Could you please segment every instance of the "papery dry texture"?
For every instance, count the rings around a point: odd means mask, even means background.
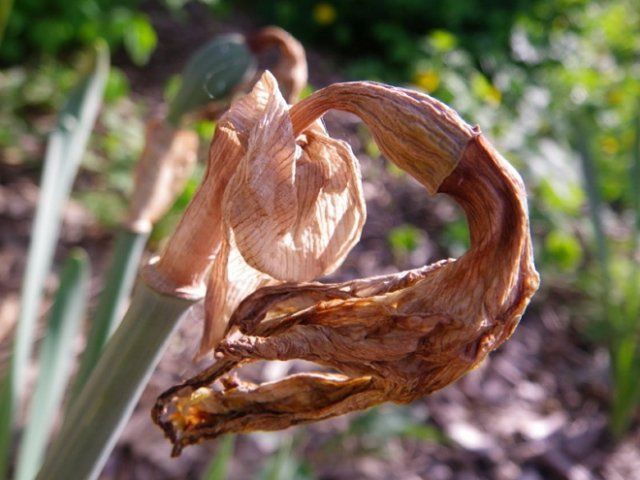
[[[147,124],[144,149],[136,166],[133,191],[125,224],[130,230],[138,232],[150,232],[153,224],[166,213],[182,190],[194,167],[197,159],[198,137],[196,133],[188,130],[177,128],[169,124],[161,117],[151,119]]]
[[[294,137],[287,104],[279,92],[275,78],[267,71],[250,94],[237,101],[220,121],[212,142],[207,172],[198,191],[153,271],[147,278],[157,287],[185,291],[203,284],[210,264],[211,269],[207,285],[205,325],[201,349],[202,354],[212,350],[223,336],[228,318],[240,301],[259,286],[287,281],[307,281],[334,271],[358,240],[365,220],[365,209],[357,160],[346,143],[329,138],[320,122],[313,123]]]
[[[290,112],[295,135],[330,108],[346,110],[360,116],[366,122],[383,152],[389,159],[418,179],[431,193],[440,192],[450,195],[464,209],[469,225],[471,248],[460,258],[441,261],[429,266],[394,275],[334,284],[290,283],[262,288],[243,301],[232,315],[225,337],[216,350],[217,361],[203,373],[161,394],[152,414],[174,445],[174,456],[187,445],[226,433],[281,429],[296,424],[320,420],[391,401],[404,404],[446,386],[475,367],[492,351],[510,337],[540,281],[533,263],[525,190],[520,177],[478,130],[470,127],[451,109],[432,98],[415,92],[366,82],[330,85],[292,108]],[[284,360],[305,359],[341,373],[302,373],[274,382],[257,385],[238,380],[233,370],[242,364],[259,360]]]
[[[254,53],[260,53],[274,47],[279,50],[279,57],[276,65],[270,69],[284,91],[284,98],[291,104],[297,101],[302,91],[307,86],[308,72],[305,50],[301,43],[285,30],[274,26],[261,29],[247,37],[247,43]]]

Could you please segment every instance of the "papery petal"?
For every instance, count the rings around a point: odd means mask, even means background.
[[[204,330],[200,346],[200,355],[204,354],[216,347],[226,332],[227,324],[231,314],[243,299],[258,288],[275,283],[274,279],[254,269],[246,263],[236,247],[232,232],[227,232],[224,238],[220,249],[215,259],[209,276],[205,301],[205,315]]]
[[[279,280],[288,281],[307,281],[335,270],[358,240],[366,217],[358,163],[348,144],[330,138],[319,122],[305,132],[302,145],[296,148],[284,100],[277,91],[267,105],[264,118],[254,127],[242,165],[231,180],[224,199],[225,217],[234,231],[238,248],[249,265]]]
[[[224,233],[222,210],[222,199],[230,179],[240,164],[246,150],[249,134],[253,126],[262,115],[275,81],[267,72],[256,84],[251,92],[235,102],[230,109],[219,121],[209,151],[209,159],[203,181],[195,194],[175,232],[167,244],[164,251],[155,267],[146,274],[147,281],[160,291],[175,291],[177,287],[182,292],[189,295],[202,289],[208,268],[220,248]],[[205,232],[206,234],[194,235],[194,231]]]

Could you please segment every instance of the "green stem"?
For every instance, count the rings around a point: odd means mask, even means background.
[[[75,400],[95,367],[107,341],[117,326],[122,314],[124,305],[129,298],[140,260],[148,237],[148,233],[138,233],[122,228],[117,235],[115,245],[113,257],[90,329],[82,359],[74,385],[70,402]]]
[[[161,356],[171,334],[175,329],[181,316],[195,301],[161,295],[143,283],[139,282],[124,320],[108,343],[88,381],[65,419],[59,434],[51,447],[37,478],[43,480],[93,479],[97,478]]]

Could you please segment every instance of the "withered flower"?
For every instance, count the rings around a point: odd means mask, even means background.
[[[203,288],[208,273],[205,303],[206,315],[201,354],[215,347],[224,334],[229,317],[241,300],[261,286],[286,281],[309,281],[335,270],[358,240],[365,220],[365,209],[357,160],[347,143],[329,138],[320,122],[314,122],[295,137],[286,104],[272,75],[267,71],[250,93],[235,103],[219,122],[211,145],[209,162],[204,179],[159,261],[147,273],[147,280],[157,287],[170,291],[181,290],[186,295],[195,294]],[[182,280],[180,285],[168,285],[167,278]]]
[[[518,175],[477,129],[466,124],[452,109],[425,94],[368,82],[333,84],[288,109],[261,106],[273,103],[268,88],[253,92],[236,111],[238,120],[230,112],[222,134],[236,143],[223,154],[213,151],[219,136],[214,137],[209,175],[218,175],[220,184],[248,175],[274,190],[255,192],[247,181],[228,187],[224,195],[224,227],[229,233],[220,232],[218,241],[238,250],[237,256],[253,268],[293,282],[261,288],[242,301],[235,310],[215,351],[217,361],[203,372],[159,396],[152,415],[174,444],[174,456],[186,446],[224,433],[282,429],[292,425],[320,420],[391,401],[404,404],[448,385],[479,364],[493,350],[509,339],[540,281],[533,262],[525,189]],[[294,196],[290,187],[292,174],[263,168],[273,158],[287,165],[286,156],[293,156],[292,137],[311,146],[320,117],[331,108],[355,113],[366,123],[385,156],[420,181],[430,194],[448,193],[464,209],[469,225],[471,247],[463,256],[402,273],[335,284],[301,283],[298,275],[283,273],[280,250],[296,242],[278,229],[278,221],[290,226],[298,217],[286,208],[296,194],[299,206],[306,189],[299,188]],[[340,373],[299,373],[274,382],[254,384],[237,379],[234,370],[238,365],[259,360],[284,360],[305,359]],[[333,151],[326,168],[344,164],[346,159]],[[260,220],[267,226],[257,236],[251,237],[251,223]],[[274,122],[286,133],[275,137],[268,132]],[[256,125],[250,134],[244,125]],[[207,295],[215,295],[212,283]],[[235,168],[242,154],[242,167]]]

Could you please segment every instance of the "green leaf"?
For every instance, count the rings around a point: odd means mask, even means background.
[[[147,63],[157,44],[157,36],[153,27],[145,16],[141,15],[137,15],[132,18],[127,27],[124,36],[124,45],[127,52],[134,63],[140,66]]]
[[[73,91],[58,117],[57,123],[49,138],[42,176],[40,197],[34,223],[25,274],[23,279],[20,312],[17,325],[9,374],[6,378],[9,404],[0,405],[1,415],[6,415],[4,409],[15,412],[25,384],[27,367],[32,348],[35,327],[44,287],[44,283],[52,262],[55,245],[58,239],[63,207],[69,196],[70,190],[99,110],[109,70],[109,54],[106,44],[101,43],[96,46],[95,58],[93,68]],[[5,475],[7,447],[13,422],[0,423],[0,479]],[[10,413],[8,417],[13,419],[14,415]]]
[[[129,83],[127,78],[122,71],[116,68],[111,68],[105,90],[104,98],[106,103],[111,103],[125,96],[129,93]]]
[[[218,448],[215,455],[207,468],[205,473],[202,478],[202,480],[224,480],[228,478],[228,465],[233,453],[235,440],[235,436],[231,435],[226,435],[220,440]]]
[[[434,30],[429,36],[428,40],[429,44],[436,52],[440,53],[444,53],[453,50],[457,45],[457,39],[454,34],[444,30]]]
[[[241,84],[252,74],[255,67],[255,60],[253,55],[249,50],[242,36],[238,35],[226,35],[214,39],[194,53],[188,62],[182,74],[182,81],[179,89],[169,106],[169,120],[177,124],[183,115],[214,100],[224,100]]]
[[[296,457],[293,447],[294,443],[294,439],[293,435],[287,435],[282,441],[281,446],[272,457],[268,459],[258,477],[261,480],[309,480],[314,478],[313,475],[302,461]]]
[[[70,404],[76,398],[92,372],[109,338],[119,323],[125,305],[130,295],[148,234],[129,231],[123,229],[118,233],[110,268],[93,318],[81,362],[72,391],[72,397]]]
[[[88,291],[89,273],[88,257],[84,251],[77,249],[70,254],[65,264],[61,277],[60,284],[48,322],[46,334],[42,343],[39,361],[40,369],[32,401],[30,405],[28,419],[19,452],[15,480],[32,480],[39,469],[49,437],[62,401],[74,358],[73,344],[77,335],[85,309]]]
[[[582,249],[580,244],[576,238],[558,230],[552,230],[547,236],[545,240],[545,249],[551,260],[562,270],[572,270],[577,266],[582,257]]]
[[[395,256],[401,256],[409,254],[417,249],[424,236],[423,232],[419,229],[411,225],[405,225],[391,229],[389,233],[387,239]]]

